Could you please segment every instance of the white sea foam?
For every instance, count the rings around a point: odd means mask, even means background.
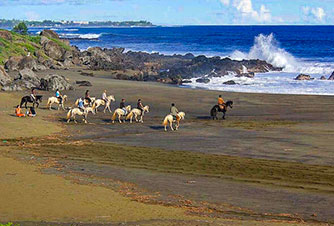
[[[198,88],[202,88],[212,90],[230,91],[235,92],[258,93],[288,94],[302,94],[325,95],[334,95],[334,82],[327,80],[320,80],[320,75],[312,75],[316,79],[309,81],[298,81],[293,79],[300,73],[274,72],[269,73],[262,73],[256,74],[255,78],[251,78],[243,77],[238,78],[231,74],[223,77],[218,77],[210,78],[210,83],[205,84],[196,82],[196,78],[191,79],[192,83],[186,84],[185,87]],[[237,85],[224,85],[223,83],[230,80],[236,81]],[[325,76],[328,77],[329,75]]]
[[[92,34],[94,33],[88,34],[83,34],[67,33],[62,33],[60,34],[59,34],[61,38],[74,39],[98,39],[103,34]]]
[[[255,37],[254,44],[248,53],[245,53],[237,50],[233,52],[230,56],[231,58],[236,60],[249,59],[257,59],[264,60],[269,63],[277,67],[282,67],[284,72],[293,72],[313,74],[328,74],[334,70],[334,64],[314,62],[304,62],[303,60],[295,58],[295,57],[284,49],[280,47],[279,42],[275,38],[273,34],[267,35],[268,36],[261,34]]]

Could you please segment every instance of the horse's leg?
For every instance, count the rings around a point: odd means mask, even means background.
[[[173,124],[172,126],[172,121],[170,121],[170,127],[172,131],[174,131]]]
[[[179,126],[179,120],[177,120],[177,122],[175,130],[178,130]]]
[[[77,124],[76,118],[74,114],[73,116],[73,119],[76,124]]]
[[[221,119],[225,120],[225,112],[223,112],[223,118]]]
[[[120,123],[122,123],[121,119],[121,115],[118,115],[119,124]]]

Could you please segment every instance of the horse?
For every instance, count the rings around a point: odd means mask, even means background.
[[[64,103],[67,99],[67,95],[63,95],[62,97],[62,101],[61,105],[60,102],[58,98],[56,97],[52,97],[48,98],[47,107],[48,108],[50,109],[48,110],[52,110],[52,104],[58,104],[58,110],[59,110],[61,106],[63,110],[65,110],[64,105]]]
[[[20,105],[21,108],[24,103],[25,105],[26,110],[27,108],[27,103],[33,103],[33,106],[34,108],[36,103],[38,109],[40,103],[42,102],[42,97],[44,97],[40,95],[36,95],[34,100],[31,96],[26,96],[22,97]]]
[[[134,117],[136,122],[140,122],[143,123],[143,117],[145,112],[149,113],[149,106],[146,106],[143,108],[143,112],[140,110],[136,108],[132,109],[130,113],[127,115],[126,120],[130,119],[130,123],[132,123],[133,115]],[[138,121],[138,116],[140,116],[140,118]]]
[[[124,109],[119,108],[115,110],[113,115],[112,118],[112,123],[114,123],[116,119],[117,115],[118,117],[119,123],[123,123],[122,122],[121,120],[122,116],[126,116],[126,113],[127,111],[128,114],[131,110],[131,105],[127,105],[129,106],[126,106],[126,112],[123,110]],[[122,121],[125,122],[125,120]]]
[[[170,127],[173,132],[174,129],[172,123],[175,122],[176,122],[176,125],[175,130],[178,130],[180,121],[184,119],[185,117],[185,113],[183,112],[179,112],[176,116],[176,120],[174,120],[173,116],[170,114],[166,116],[163,122],[164,130],[167,131],[167,126],[169,122]]]
[[[82,110],[78,108],[74,108],[68,111],[66,119],[67,119],[67,123],[69,123],[72,117],[75,123],[77,123],[76,119],[76,115],[83,116],[83,120],[86,124],[88,122],[87,119],[88,113],[91,112],[93,114],[95,114],[95,112],[94,108],[90,107],[88,107],[83,110],[85,111],[82,111]]]
[[[91,101],[90,105],[87,99],[82,100],[84,101],[84,106],[93,106],[94,103],[96,99],[95,97],[91,97],[91,99],[90,97]],[[79,102],[79,100],[78,98],[75,102],[75,106],[78,106]]]
[[[223,114],[223,118],[222,116],[223,121],[225,119],[225,115],[228,107],[233,108],[233,101],[227,101],[225,105],[226,105],[222,111],[221,108],[217,105],[216,105],[211,109],[210,114],[213,120],[218,120],[217,114],[218,112],[222,112]]]
[[[110,108],[110,104],[115,101],[115,99],[113,95],[111,95],[107,97],[107,103],[105,100],[99,99],[95,100],[93,106],[95,108],[96,114],[98,111],[98,107],[102,105],[103,106],[105,106],[104,111],[105,114],[107,109],[108,109],[110,113],[112,112]]]

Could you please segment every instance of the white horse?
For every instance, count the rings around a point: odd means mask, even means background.
[[[65,110],[64,105],[64,103],[67,99],[67,95],[63,95],[62,98],[62,103],[60,103],[59,99],[56,97],[52,97],[48,98],[47,107],[48,108],[50,109],[48,110],[52,110],[52,104],[58,104],[58,108],[57,110],[61,109],[60,108],[60,107],[64,110]]]
[[[149,107],[148,105],[143,108],[143,112],[140,112],[142,111],[136,108],[132,109],[131,112],[127,115],[126,120],[130,119],[130,123],[132,123],[133,117],[134,116],[136,122],[140,122],[143,123],[143,117],[145,112],[148,113],[149,111]],[[138,121],[138,116],[140,116],[140,118]]]
[[[105,114],[107,109],[108,109],[110,113],[112,112],[110,108],[110,104],[115,101],[115,99],[113,95],[111,95],[107,97],[107,101],[100,99],[95,100],[93,106],[95,108],[96,114],[98,111],[98,107],[102,105],[103,106],[105,106],[104,111]]]
[[[91,103],[89,104],[88,100],[84,99],[83,102],[84,100],[84,105],[85,107],[89,106],[93,106],[94,103],[96,99],[95,97],[91,97],[90,100],[91,98]],[[78,98],[75,102],[75,106],[77,106],[78,108],[79,100]]]
[[[183,112],[179,112],[176,116],[176,120],[174,120],[173,116],[170,114],[166,116],[163,122],[163,125],[166,132],[167,130],[167,126],[169,122],[169,125],[172,131],[174,130],[172,123],[175,122],[176,122],[176,126],[175,130],[178,130],[180,121],[184,119],[185,115],[185,113]]]
[[[123,109],[119,108],[115,110],[113,115],[112,118],[112,123],[114,123],[116,119],[117,116],[120,123],[122,123],[121,118],[131,111],[131,105],[127,105],[129,106],[126,106],[126,113]],[[122,121],[125,122],[125,120]]]
[[[67,123],[69,123],[72,117],[75,123],[77,123],[76,119],[76,115],[83,116],[83,120],[86,124],[88,122],[87,119],[88,113],[91,112],[93,114],[95,114],[95,109],[91,107],[88,107],[83,110],[85,111],[82,111],[82,110],[78,108],[74,108],[68,111],[66,119],[67,119]]]

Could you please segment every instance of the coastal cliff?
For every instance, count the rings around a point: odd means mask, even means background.
[[[238,61],[227,58],[216,57],[196,56],[190,53],[183,55],[165,55],[157,53],[135,52],[131,51],[125,52],[124,48],[103,49],[99,47],[90,48],[84,51],[80,51],[76,46],[71,46],[68,40],[61,39],[56,32],[49,30],[42,31],[39,36],[22,35],[4,30],[0,30],[0,66],[0,84],[3,90],[14,90],[28,88],[39,85],[37,80],[33,74],[33,71],[41,71],[49,69],[64,69],[77,68],[98,71],[98,70],[109,71],[113,78],[117,79],[143,81],[154,81],[172,84],[180,84],[186,79],[201,77],[207,79],[224,76],[228,74],[233,74],[238,77],[243,76],[251,78],[254,77],[254,73],[260,73],[272,71],[280,71],[282,68],[275,67],[267,62],[259,60],[248,60]],[[16,72],[22,74],[21,70],[31,70],[25,73],[32,76],[10,76]],[[17,81],[23,79],[28,80],[29,84],[25,81]]]

